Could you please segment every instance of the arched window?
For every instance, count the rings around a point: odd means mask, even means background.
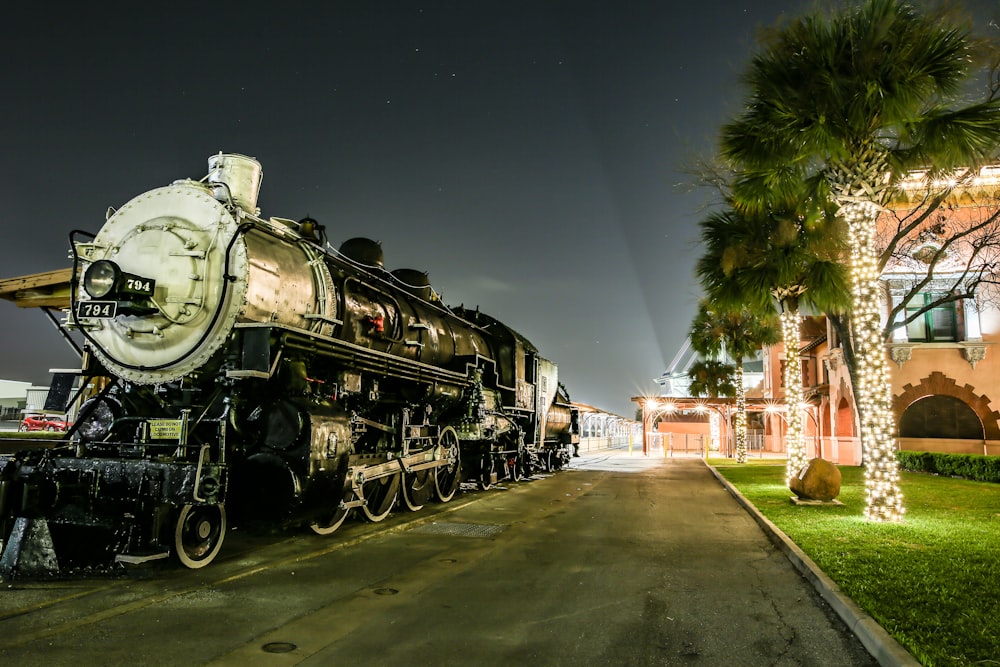
[[[854,420],[853,411],[845,398],[841,398],[838,407],[836,417],[836,435],[839,437],[852,437],[854,434]]]
[[[956,397],[944,395],[930,395],[914,401],[905,410],[900,420],[900,437],[923,438],[972,439],[984,439],[984,429],[980,419],[968,405]]]

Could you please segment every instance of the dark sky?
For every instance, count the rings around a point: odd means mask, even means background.
[[[689,165],[713,150],[718,127],[736,112],[744,94],[736,83],[753,49],[755,30],[813,5],[800,0],[564,2],[367,0],[363,2],[209,3],[20,3],[6,10],[0,33],[5,101],[0,109],[0,200],[3,204],[0,276],[10,277],[68,266],[68,231],[98,231],[107,208],[177,179],[203,177],[208,156],[223,151],[255,156],[262,164],[261,215],[297,219],[309,215],[326,225],[331,244],[359,235],[381,240],[387,267],[425,270],[447,304],[478,306],[531,339],[543,355],[556,362],[572,399],[631,416],[630,397],[651,389],[684,340],[699,291],[693,277],[698,222],[711,193],[690,189]],[[48,369],[77,363],[43,315],[2,302],[0,378],[48,383]]]

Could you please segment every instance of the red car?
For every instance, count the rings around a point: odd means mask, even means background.
[[[19,431],[66,431],[70,424],[63,419],[42,415],[28,415],[22,421],[19,427]]]

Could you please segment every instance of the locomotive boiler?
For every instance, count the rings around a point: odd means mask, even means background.
[[[96,236],[77,230],[70,237],[75,271],[66,325],[84,339],[79,415],[65,443],[53,449],[0,456],[0,572],[10,574],[54,570],[97,561],[140,562],[172,555],[189,568],[204,567],[219,554],[229,522],[309,526],[318,534],[333,533],[352,512],[378,522],[398,506],[417,511],[430,500],[450,501],[465,480],[487,489],[499,479],[520,479],[539,469],[560,469],[578,436],[571,405],[559,383],[557,367],[515,330],[478,310],[446,307],[421,270],[386,270],[380,243],[357,236],[333,249],[317,221],[262,217],[256,203],[263,170],[253,157],[221,153],[208,159],[208,175],[199,180],[180,180],[140,195],[109,214]]]

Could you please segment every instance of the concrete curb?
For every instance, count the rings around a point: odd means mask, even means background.
[[[771,540],[788,558],[859,639],[871,655],[884,667],[920,667],[921,663],[852,600],[795,544],[774,524],[768,519],[712,466],[705,462],[712,473],[737,501],[742,505],[761,527]]]

